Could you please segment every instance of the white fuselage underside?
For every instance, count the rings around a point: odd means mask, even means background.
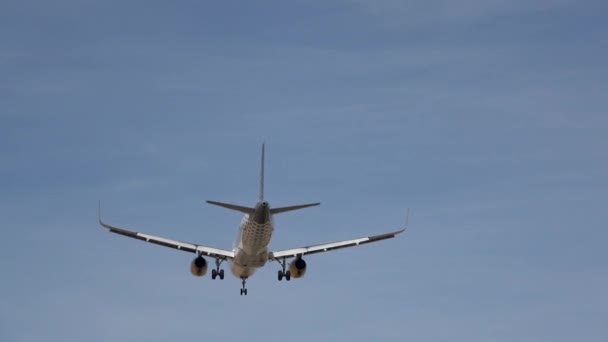
[[[238,236],[234,248],[235,256],[232,265],[232,272],[235,277],[242,279],[248,278],[255,273],[256,269],[264,266],[268,259],[268,246],[271,240],[273,229],[273,220],[271,215],[265,223],[261,224],[254,221],[251,215],[246,214],[241,221]]]

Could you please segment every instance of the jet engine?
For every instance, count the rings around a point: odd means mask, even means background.
[[[196,257],[191,263],[191,267],[190,268],[192,275],[198,277],[203,276],[206,274],[208,266],[206,260],[201,256]]]
[[[307,268],[306,262],[301,258],[297,258],[289,264],[289,268],[290,274],[292,278],[299,278],[303,277],[306,271],[306,266]]]

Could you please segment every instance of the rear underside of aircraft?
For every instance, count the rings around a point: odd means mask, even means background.
[[[320,203],[312,203],[272,208],[264,198],[264,181],[265,145],[262,149],[260,172],[259,197],[255,206],[251,207],[215,201],[207,201],[207,203],[240,212],[244,214],[240,224],[236,241],[232,250],[226,250],[154,236],[110,225],[102,221],[100,208],[99,213],[99,222],[101,226],[114,233],[171,248],[196,254],[190,265],[190,270],[193,276],[200,277],[206,275],[209,267],[205,256],[214,259],[214,267],[211,271],[211,279],[224,279],[225,274],[221,266],[226,261],[231,262],[231,271],[233,275],[241,280],[242,286],[240,290],[241,295],[247,295],[246,281],[253,275],[258,268],[262,267],[269,261],[277,261],[281,266],[277,275],[279,281],[284,279],[288,282],[292,278],[300,278],[305,275],[307,268],[307,262],[302,258],[306,255],[320,253],[390,239],[403,232],[405,228],[391,232],[372,236],[283,250],[271,251],[269,247],[274,230],[273,215],[320,205]]]

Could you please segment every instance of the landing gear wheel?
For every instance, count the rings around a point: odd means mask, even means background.
[[[247,295],[246,282],[246,278],[242,278],[242,287],[240,292],[242,297],[242,295]]]
[[[279,270],[278,273],[278,279],[280,282],[283,278],[284,277],[286,281],[289,281],[291,277],[291,274],[289,270],[286,270],[286,259],[284,256],[281,260],[275,259],[282,267],[282,270]]]
[[[223,259],[216,258],[215,263],[216,267],[213,271],[212,269],[212,279],[216,279],[217,276],[219,276],[220,280],[223,280],[224,278],[224,270],[220,268],[221,263],[225,260]]]

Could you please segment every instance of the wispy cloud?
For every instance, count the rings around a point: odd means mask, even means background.
[[[0,339],[8,341],[91,339],[161,340],[247,336],[251,339],[308,341],[338,335],[353,341],[382,337],[388,340],[421,340],[568,341],[584,335],[587,341],[604,341],[605,329],[605,248],[606,136],[606,25],[600,2],[544,1],[475,1],[453,2],[341,1],[330,4],[272,2],[268,4],[101,2],[72,1],[20,3],[4,1],[0,6],[0,104],[0,205],[5,245],[0,251],[4,305],[0,309]],[[311,257],[305,280],[277,283],[275,265],[270,264],[250,279],[250,296],[240,298],[238,280],[193,279],[188,273],[190,255],[109,234],[96,225],[97,200],[104,200],[104,215],[116,224],[177,239],[230,248],[240,217],[202,205],[205,199],[255,201],[260,141],[267,141],[267,193],[274,204],[321,200],[322,207],[278,217],[272,248],[283,248],[383,232],[403,225],[405,207],[413,208],[408,234],[383,244]],[[249,319],[234,324],[235,312]],[[353,326],[375,327],[351,332]]]

